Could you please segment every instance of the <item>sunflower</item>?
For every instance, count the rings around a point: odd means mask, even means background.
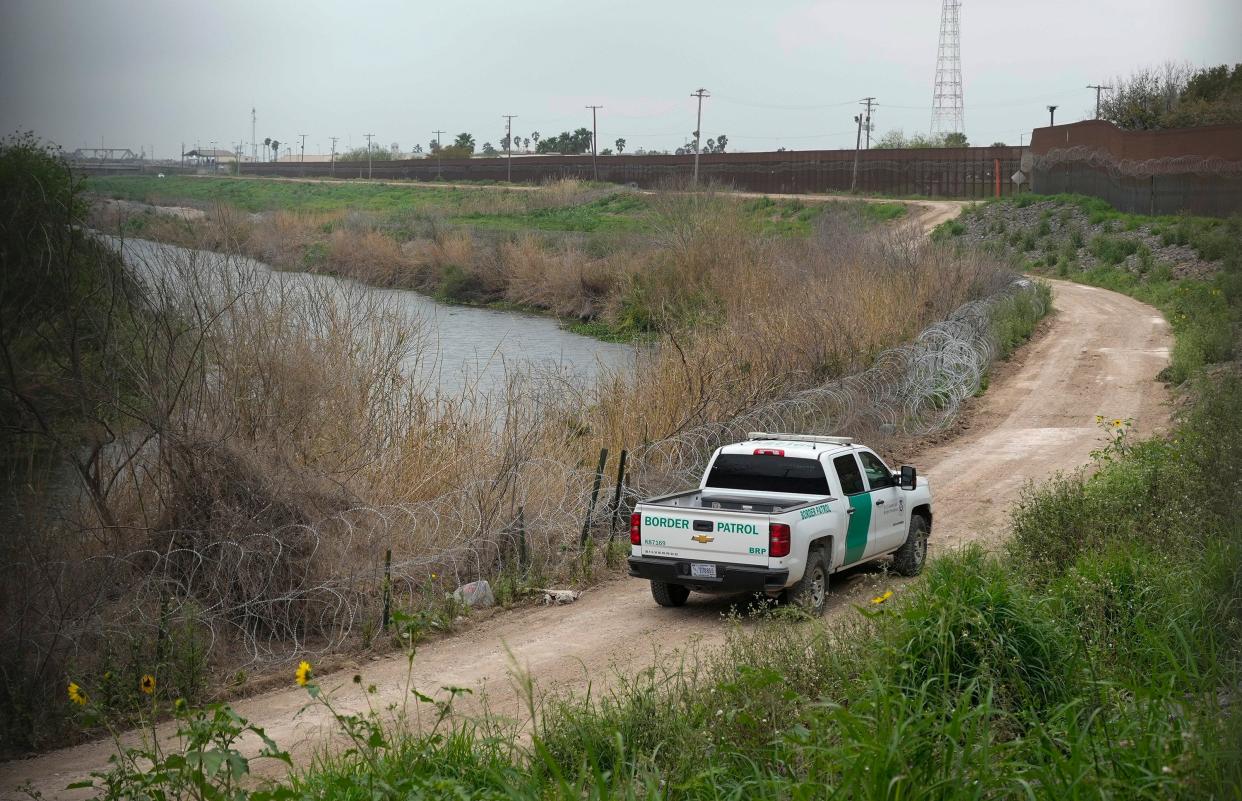
[[[312,667],[308,661],[301,661],[295,673],[296,682],[299,686],[306,687],[310,680],[312,671]]]
[[[893,593],[891,590],[887,590],[881,595],[873,598],[871,601],[872,604],[881,604],[885,602],[892,597]]]
[[[1116,428],[1120,428],[1124,425],[1124,421],[1120,419],[1114,419],[1112,422],[1112,426]]]
[[[140,680],[140,688],[143,693],[148,695],[152,695],[156,688],[156,680],[154,676],[149,674],[144,674]]]
[[[74,682],[70,682],[67,689],[68,695],[70,701],[80,706],[85,706],[87,702],[87,697],[82,691],[80,685]]]
[[[1095,422],[1098,424],[1103,423],[1104,419],[1103,415],[1101,415],[1097,414],[1096,416],[1095,414]]]

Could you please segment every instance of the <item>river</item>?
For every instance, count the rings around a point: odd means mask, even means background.
[[[507,377],[517,371],[553,372],[575,382],[589,382],[604,370],[624,369],[632,363],[635,349],[628,345],[607,343],[566,331],[553,318],[515,312],[442,304],[422,294],[407,290],[370,287],[339,277],[312,273],[281,271],[253,259],[179,247],[140,239],[126,239],[121,250],[126,263],[142,277],[169,272],[169,265],[193,265],[195,272],[209,276],[227,272],[248,271],[271,280],[255,282],[279,292],[280,286],[326,290],[339,297],[369,294],[420,331],[421,354],[405,362],[410,376],[430,383],[446,394],[476,393],[491,394],[503,387]]]

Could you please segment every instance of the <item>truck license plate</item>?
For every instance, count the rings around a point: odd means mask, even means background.
[[[717,578],[716,564],[691,563],[691,577],[713,578]]]

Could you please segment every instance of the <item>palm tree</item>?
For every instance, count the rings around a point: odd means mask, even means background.
[[[273,139],[271,142],[271,147],[273,151],[274,156],[273,161],[279,161],[279,152],[281,143],[277,140]]]
[[[523,148],[528,151],[531,143],[531,138],[525,138],[523,141]]]
[[[626,140],[623,138],[618,138],[615,142],[616,150],[618,154],[622,154],[626,145]]]
[[[473,136],[466,132],[458,133],[453,146],[463,148],[471,152],[473,152],[475,148],[475,140]]]
[[[266,150],[271,148],[271,141],[270,137],[266,137],[264,141],[265,149]]]
[[[540,133],[537,130],[531,133],[531,138],[537,147],[539,141],[541,137]]]

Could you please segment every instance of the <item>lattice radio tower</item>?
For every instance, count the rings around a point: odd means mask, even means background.
[[[960,16],[961,0],[942,0],[938,51],[935,75],[931,129],[932,134],[964,133],[964,104],[960,47]]]

